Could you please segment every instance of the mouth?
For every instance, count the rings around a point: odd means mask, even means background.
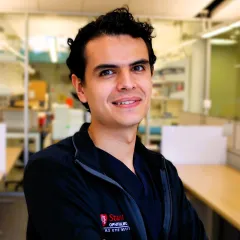
[[[138,105],[142,100],[139,98],[133,98],[135,99],[131,98],[133,99],[122,99],[112,102],[113,105],[124,108],[134,107]]]
[[[123,105],[129,105],[137,102],[141,100],[136,100],[138,101],[129,101],[117,102],[113,102],[113,104],[118,106]]]

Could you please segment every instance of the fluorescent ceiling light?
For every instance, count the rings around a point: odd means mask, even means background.
[[[181,44],[180,43],[180,48],[183,47],[188,46],[193,44],[198,40],[196,39],[193,39],[186,41]]]
[[[34,36],[29,39],[29,44],[30,50],[31,50],[36,53],[46,52],[50,51],[50,48],[54,48],[54,45],[56,45],[56,51],[65,52],[69,51],[68,50],[67,37],[55,37],[38,36]],[[55,39],[55,44],[54,42]]]
[[[49,37],[48,40],[48,44],[50,57],[52,62],[55,63],[58,61],[57,50],[56,41],[55,37]]]
[[[226,39],[211,39],[210,41],[212,45],[233,45],[237,43],[237,41],[236,40]]]
[[[240,21],[238,21],[230,25],[231,28],[235,28],[240,27]]]
[[[230,26],[226,26],[226,27],[219,28],[210,32],[206,33],[202,35],[202,38],[210,38],[229,31],[232,29]]]
[[[210,38],[216,36],[220,34],[222,34],[231,30],[235,28],[236,28],[240,27],[240,21],[238,21],[233,23],[232,23],[226,26],[225,26],[218,28],[206,33],[203,33],[202,38],[206,38],[204,39]]]

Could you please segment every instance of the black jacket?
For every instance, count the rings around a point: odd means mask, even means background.
[[[30,159],[25,171],[24,182],[24,190],[28,209],[29,217],[27,235],[27,240],[68,240],[87,239],[91,240],[100,239],[125,239],[123,240],[133,239],[146,240],[147,236],[146,231],[141,213],[136,203],[127,191],[122,188],[119,184],[102,172],[98,157],[97,151],[87,132],[88,126],[85,124],[80,131],[73,136],[65,139],[33,155]],[[135,150],[142,155],[149,167],[152,176],[158,184],[158,188],[161,193],[164,204],[164,214],[161,239],[185,239],[183,240],[198,239],[200,240],[207,239],[203,225],[185,195],[182,183],[173,164],[167,160],[160,154],[148,150],[137,139]],[[106,232],[112,229],[119,229],[118,232]]]

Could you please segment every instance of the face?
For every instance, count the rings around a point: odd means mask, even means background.
[[[127,35],[121,35],[117,36],[102,36],[88,42],[85,51],[86,62],[85,79],[85,84],[80,86],[77,90],[79,98],[82,102],[87,102],[91,110],[92,122],[96,121],[102,125],[110,127],[130,127],[138,124],[145,116],[149,108],[152,88],[151,73],[149,62],[149,57],[147,47],[143,39],[139,38],[133,38]],[[76,76],[73,76],[73,84]]]

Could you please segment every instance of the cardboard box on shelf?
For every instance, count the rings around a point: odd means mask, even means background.
[[[45,81],[41,80],[33,80],[29,82],[29,100],[45,101],[45,97],[47,92],[47,83]]]

